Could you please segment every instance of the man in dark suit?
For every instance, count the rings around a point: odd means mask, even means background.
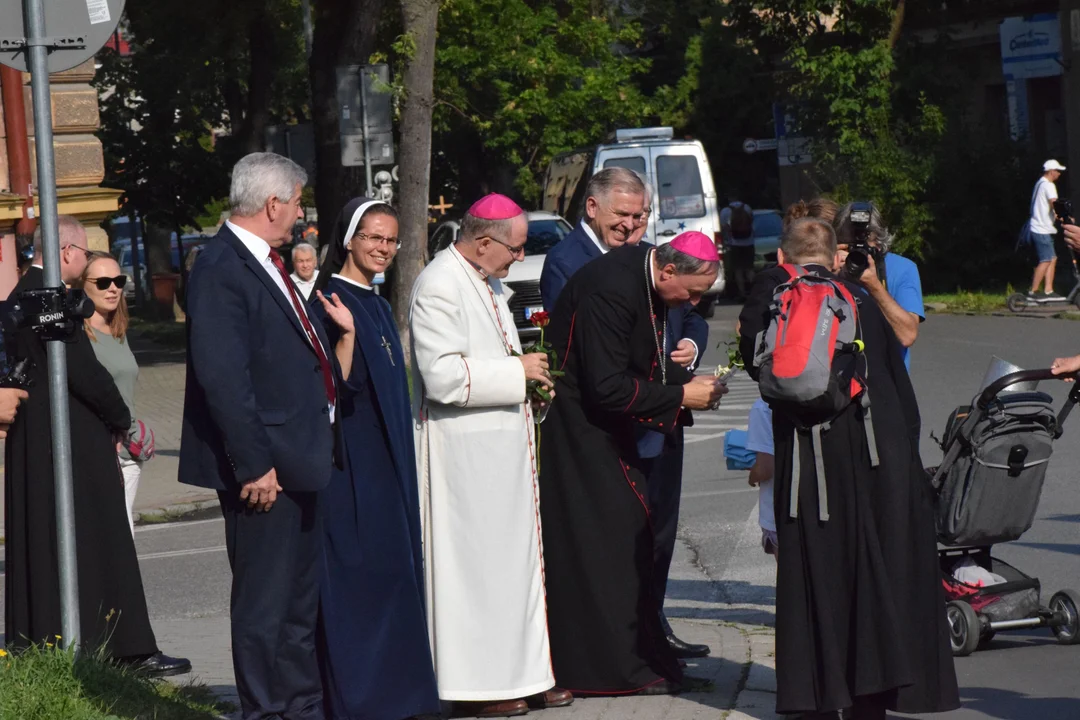
[[[613,167],[598,172],[590,180],[586,189],[585,215],[576,228],[547,253],[540,280],[541,292],[545,309],[552,311],[560,294],[572,275],[591,261],[618,247],[639,244],[645,232],[652,192],[638,174],[625,168]],[[654,571],[655,591],[667,640],[678,657],[702,657],[710,654],[709,646],[687,644],[675,636],[662,610],[677,534],[682,481],[684,439],[682,427],[668,434],[645,430],[639,431],[638,450],[647,471],[651,523],[654,535]],[[668,313],[667,340],[672,360],[692,371],[696,369],[708,337],[708,322],[689,303]]]
[[[233,576],[231,607],[234,668],[243,718],[323,719],[321,684],[316,662],[315,637],[319,598],[317,576],[322,546],[317,494],[329,481],[334,452],[335,373],[329,357],[332,351],[320,322],[307,311],[275,248],[289,241],[294,223],[301,215],[300,198],[307,174],[291,160],[269,153],[254,153],[240,160],[234,168],[230,196],[232,215],[215,238],[200,253],[191,271],[187,316],[187,377],[179,472],[180,482],[217,489],[225,522],[226,539]],[[341,327],[353,343],[351,317]]]

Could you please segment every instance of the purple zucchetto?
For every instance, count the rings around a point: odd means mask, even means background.
[[[493,221],[510,219],[521,215],[525,212],[512,199],[500,194],[494,193],[481,198],[469,208],[468,214],[480,219]]]
[[[718,263],[720,259],[715,243],[704,233],[697,231],[688,231],[680,234],[671,241],[671,246],[676,250],[684,254],[699,260],[712,263]]]

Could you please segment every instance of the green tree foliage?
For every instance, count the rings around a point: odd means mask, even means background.
[[[94,82],[99,90],[102,125],[99,135],[105,150],[106,185],[123,189],[122,211],[137,211],[149,222],[171,229],[194,225],[208,203],[227,194],[228,168],[238,155],[261,147],[264,128],[277,118],[302,118],[306,112],[306,67],[299,27],[299,0],[244,0],[223,5],[215,0],[172,1],[128,4],[124,29],[133,51],[127,58],[107,49],[99,57],[103,65]]]
[[[493,168],[512,168],[509,179],[522,196],[534,200],[539,197],[541,175],[554,154],[602,139],[613,127],[637,124],[651,114],[648,99],[635,82],[648,68],[648,61],[627,53],[641,43],[640,27],[613,9],[597,13],[597,3],[587,0],[568,0],[558,3],[536,3],[523,0],[448,0],[442,7],[436,65],[436,153],[443,155],[444,180],[458,185],[466,197],[484,189],[489,177],[469,177],[466,165],[479,159],[489,167],[488,176],[499,174]],[[454,177],[459,166],[466,177]]]

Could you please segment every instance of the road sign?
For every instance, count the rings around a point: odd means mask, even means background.
[[[392,133],[392,95],[390,91],[388,66],[384,64],[366,66],[352,65],[337,68],[337,94],[340,111],[339,116],[339,124],[342,135],[363,135],[363,115],[366,111],[368,131],[372,133]],[[361,98],[361,84],[365,92]]]
[[[43,1],[45,42],[48,49],[47,68],[50,73],[63,71],[76,67],[95,55],[113,34],[123,12],[124,0],[68,0],[67,2]],[[24,35],[24,0],[0,0],[0,63],[24,72],[30,72],[27,45]]]
[[[371,165],[393,165],[395,161],[393,138],[392,133],[372,133],[367,145],[370,150]],[[342,159],[342,165],[348,167],[365,165],[364,135],[360,134],[341,135]]]
[[[759,151],[776,150],[778,146],[778,141],[772,138],[768,139],[756,139],[748,138],[743,143],[743,151],[748,154],[752,154]]]

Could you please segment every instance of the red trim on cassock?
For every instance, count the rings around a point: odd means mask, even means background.
[[[572,316],[572,317],[565,355],[559,369],[563,371],[569,358],[573,340],[573,333],[576,320],[576,311]]]
[[[682,406],[677,408],[675,417],[672,423],[672,430],[678,427],[678,420],[681,414]]]
[[[562,688],[576,695],[623,696],[636,694],[646,689],[665,682],[670,682],[665,677],[636,689],[615,691],[613,690],[578,690],[567,688]]]
[[[635,392],[630,402],[624,410],[623,413],[629,413],[630,409],[636,400],[640,390],[640,386],[639,382],[636,378],[634,379],[635,385]]]

